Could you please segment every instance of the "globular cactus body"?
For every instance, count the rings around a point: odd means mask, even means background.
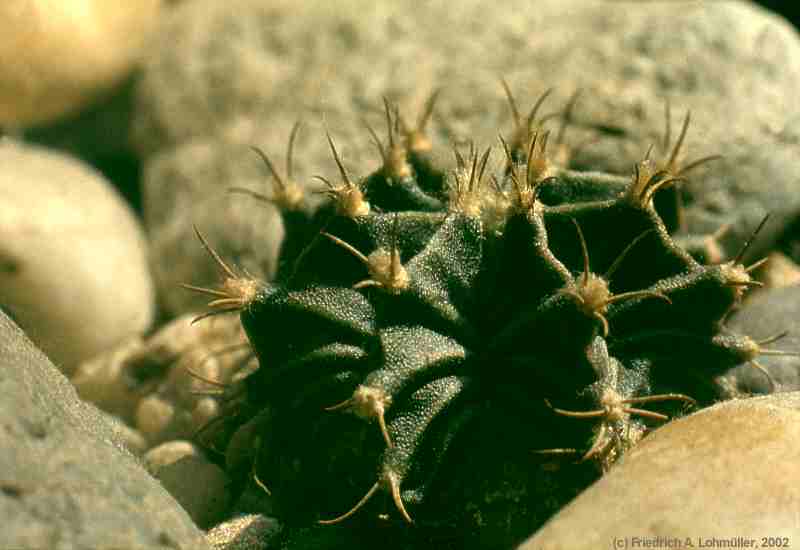
[[[279,512],[289,524],[337,523],[351,517],[356,524],[374,525],[377,515],[429,536],[472,533],[490,529],[496,542],[514,543],[595,476],[589,461],[606,469],[665,414],[646,408],[653,402],[673,413],[693,396],[704,402],[714,398],[713,377],[764,352],[759,342],[724,331],[722,319],[754,283],[739,261],[703,266],[672,238],[653,203],[656,192],[677,182],[673,153],[668,170],[657,170],[648,157],[637,166],[632,181],[604,174],[572,172],[547,160],[547,134],[532,130],[506,147],[504,169],[489,178],[488,154],[457,155],[457,172],[449,178],[429,161],[423,131],[433,105],[428,105],[416,128],[410,129],[386,103],[390,142],[385,148],[374,134],[384,166],[360,182],[352,181],[330,140],[342,182],[323,181],[332,200],[314,213],[297,208],[286,211],[287,240],[277,282],[262,285],[241,304],[241,320],[262,366],[246,379],[246,404],[232,420],[235,427],[269,408],[255,459],[257,478],[274,492]]]

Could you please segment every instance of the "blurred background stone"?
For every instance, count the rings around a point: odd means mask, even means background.
[[[757,358],[757,363],[769,373],[769,377],[749,363],[738,366],[719,378],[717,382],[723,390],[722,395],[727,398],[774,392],[791,392],[800,390],[800,286],[792,285],[787,287],[767,289],[756,294],[730,317],[726,325],[736,332],[749,335],[756,341],[782,335],[778,341],[763,346],[766,352]],[[770,355],[768,350],[786,351],[789,355]]]
[[[5,140],[0,142],[0,294],[0,301],[29,335],[67,375],[81,362],[149,329],[154,315],[154,293],[147,256],[147,246],[141,227],[129,208],[103,177],[90,167],[64,155],[41,148]]]
[[[189,439],[222,411],[219,402],[229,395],[243,375],[256,367],[257,362],[251,352],[238,318],[230,315],[209,318],[193,324],[196,314],[187,314],[164,325],[148,336],[131,339],[118,347],[80,364],[71,379],[81,397],[117,416],[143,434],[149,447],[174,439]]]
[[[220,467],[210,462],[196,446],[187,441],[170,441],[150,450],[143,458],[148,469],[178,501],[200,527],[208,528],[220,522],[224,517],[230,503],[229,479]]]
[[[156,26],[161,2],[157,0],[137,0],[123,3],[100,0],[6,0],[0,4],[0,21],[4,22],[0,48],[0,127],[22,127],[55,119],[80,108],[112,88],[127,75],[143,54],[151,33]]]

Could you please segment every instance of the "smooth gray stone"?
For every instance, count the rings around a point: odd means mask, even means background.
[[[90,548],[209,549],[202,533],[192,522],[187,514],[156,480],[149,476],[134,456],[127,451],[115,430],[98,410],[79,399],[68,381],[9,318],[0,313],[0,490],[0,548],[83,549]]]
[[[791,286],[760,291],[729,319],[727,326],[735,331],[749,336],[757,341],[789,331],[785,336],[775,343],[763,345],[764,353],[755,360],[766,369],[776,384],[775,391],[787,392],[800,390],[800,357],[769,355],[769,350],[800,353],[800,286]],[[723,389],[723,395],[731,396],[751,394],[765,394],[773,391],[769,379],[759,370],[747,363],[733,369],[724,375],[718,381]]]

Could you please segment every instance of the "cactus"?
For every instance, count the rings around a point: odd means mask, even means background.
[[[267,284],[236,273],[203,241],[223,271],[224,282],[218,289],[196,289],[213,296],[210,314],[237,310],[261,367],[248,377],[236,410],[223,420],[222,447],[237,427],[256,424],[251,463],[254,480],[274,493],[279,514],[288,525],[335,529],[326,524],[407,526],[396,531],[438,541],[465,537],[454,547],[481,546],[482,534],[490,533],[486,547],[514,544],[615,461],[654,425],[694,403],[714,400],[713,377],[738,364],[755,361],[776,338],[759,341],[724,329],[724,316],[741,301],[745,290],[758,285],[741,262],[744,249],[733,260],[707,265],[701,263],[715,239],[684,233],[673,195],[663,201],[666,224],[654,199],[681,184],[687,171],[712,157],[680,166],[678,158],[690,117],[670,152],[667,126],[663,161],[653,160],[649,150],[630,178],[567,169],[570,151],[563,136],[578,94],[562,113],[554,155],[548,154],[549,133],[535,116],[547,92],[523,120],[508,86],[503,83],[516,124],[497,171],[491,167],[491,151],[455,151],[455,169],[451,174],[433,163],[425,131],[437,93],[433,95],[413,127],[386,100],[387,143],[369,128],[383,164],[362,180],[349,174],[330,134],[327,138],[339,172],[336,180],[319,176],[330,200],[313,212],[291,179],[291,149],[298,127],[292,131],[285,179],[263,152],[259,152],[275,182],[273,195],[246,192],[281,207],[287,232],[277,279]]]

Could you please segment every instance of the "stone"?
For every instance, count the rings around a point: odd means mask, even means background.
[[[280,528],[276,519],[257,514],[246,514],[226,521],[216,526],[207,533],[207,541],[217,550],[267,550],[270,546],[269,541]]]
[[[152,475],[155,475],[159,469],[175,462],[186,456],[190,456],[198,454],[198,450],[192,442],[185,440],[175,440],[166,442],[152,448],[144,455],[142,460],[145,467]]]
[[[137,383],[128,367],[127,359],[141,351],[144,345],[141,337],[136,336],[114,349],[96,356],[80,364],[72,375],[71,380],[81,398],[92,403],[101,409],[120,418],[129,423],[133,423],[137,406],[142,397],[141,392],[137,390]]]
[[[577,550],[642,545],[634,540],[690,540],[696,549],[702,541],[722,540],[731,548],[730,540],[740,537],[761,544],[762,537],[775,537],[792,543],[800,528],[800,486],[786,482],[800,475],[800,467],[796,458],[800,452],[800,392],[794,392],[725,402],[673,421],[653,432],[628,453],[618,465],[564,508],[521,546],[519,550]]]
[[[196,446],[186,441],[171,441],[149,450],[143,459],[148,469],[164,486],[183,507],[200,527],[209,528],[222,520],[230,504],[231,498],[228,487],[230,480],[220,467],[207,460]]]
[[[769,379],[763,372],[749,364],[740,365],[722,376],[717,382],[722,389],[722,395],[726,397],[745,396],[751,394],[766,394],[774,391],[791,392],[800,390],[800,285],[781,288],[767,289],[757,293],[739,310],[732,314],[727,324],[731,329],[740,333],[751,335],[757,341],[786,333],[779,341],[762,346],[767,350],[777,350],[789,352],[795,355],[775,355],[763,354],[756,359],[770,375],[776,385],[774,389]]]
[[[209,422],[220,414],[220,406],[218,401],[212,397],[204,397],[197,402],[192,412],[192,426],[197,430],[208,424]]]
[[[747,263],[754,261],[774,247],[787,229],[797,217],[800,195],[797,191],[797,182],[790,176],[800,165],[800,156],[796,146],[787,145],[757,134],[748,139],[738,135],[733,143],[720,141],[716,151],[724,157],[705,168],[702,179],[698,177],[696,185],[689,186],[688,195],[690,202],[686,209],[687,226],[692,232],[710,234],[726,225],[730,227],[720,240],[728,258],[734,257],[766,216],[771,216],[752,243],[743,259]]]
[[[238,373],[255,368],[256,362],[251,353],[240,324],[235,317],[216,317],[191,324],[197,314],[188,314],[168,322],[146,338],[137,337],[106,353],[80,364],[71,379],[81,397],[137,428],[151,445],[174,439],[188,439],[220,413],[219,398],[236,382]]]
[[[177,417],[174,405],[155,395],[150,395],[141,400],[137,408],[135,418],[137,427],[148,441],[153,444],[174,438],[181,432],[180,426],[181,418]]]
[[[130,453],[136,456],[141,456],[146,452],[148,447],[147,442],[143,435],[137,430],[127,424],[119,418],[111,414],[101,411],[110,425],[115,436],[124,446]]]
[[[86,165],[68,157],[45,149],[3,140],[0,144],[0,301],[30,336],[66,374],[71,374],[78,363],[111,348],[149,328],[154,314],[154,291],[147,260],[147,245],[140,225],[130,209],[102,176]]]
[[[0,4],[0,15],[5,31],[0,42],[0,125],[18,127],[51,120],[82,107],[111,88],[130,73],[143,54],[158,20],[161,0],[139,0],[123,3],[111,3],[100,0],[8,0]]]
[[[4,519],[0,535],[0,548],[98,548],[209,549],[209,545],[187,514],[156,480],[147,474],[135,457],[128,452],[113,427],[97,409],[79,399],[71,385],[58,370],[9,318],[0,313],[0,473],[0,516]]]

